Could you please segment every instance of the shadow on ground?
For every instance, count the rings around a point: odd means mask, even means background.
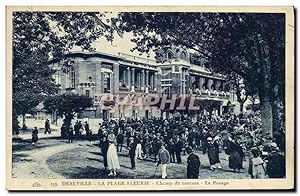
[[[104,170],[103,159],[100,148],[96,146],[88,146],[84,145],[74,149],[67,150],[51,156],[47,160],[47,165],[52,171],[61,175],[66,178],[89,179],[105,179],[109,178],[106,171]],[[113,178],[128,179],[147,179],[160,178],[161,176],[160,165],[158,168],[156,163],[152,159],[140,160],[136,160],[136,171],[131,169],[130,160],[128,156],[128,150],[126,149],[118,153],[119,160],[121,169],[118,171],[118,175]],[[225,160],[225,153],[219,155],[222,163],[223,169],[216,169],[215,171],[211,171],[210,169],[207,155],[199,154],[201,161],[201,166],[199,178],[232,179],[250,178],[245,169],[238,173],[234,173],[228,166],[228,161]],[[168,166],[168,178],[177,179],[186,178],[186,160],[187,156],[183,156],[182,159],[183,160],[182,164],[170,163]]]

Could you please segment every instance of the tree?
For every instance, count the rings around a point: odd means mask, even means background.
[[[13,119],[17,119],[16,115],[25,115],[25,113],[31,113],[32,109],[35,107],[48,96],[57,93],[57,87],[52,78],[53,71],[48,65],[49,59],[63,59],[66,53],[75,46],[79,46],[84,50],[95,50],[91,47],[91,43],[101,36],[105,36],[108,40],[112,40],[112,28],[100,19],[104,17],[104,13],[88,12],[14,12],[13,15],[13,99],[14,115]]]
[[[134,50],[138,50],[142,53],[147,53],[151,50],[157,51],[164,47],[170,47],[172,44],[185,46],[193,50],[206,62],[206,66],[214,71],[228,76],[236,74],[242,77],[253,93],[257,93],[259,97],[263,132],[272,134],[273,129],[274,103],[274,99],[284,101],[284,70],[285,48],[284,42],[285,34],[285,19],[284,14],[258,14],[249,13],[245,14],[235,13],[162,13],[158,12],[154,13],[127,13],[119,13],[120,26],[124,31],[133,32],[134,38],[131,40],[137,44]]]
[[[44,107],[47,113],[53,114],[56,111],[59,116],[64,117],[64,124],[67,130],[70,128],[72,119],[73,119],[75,115],[85,110],[85,109],[93,106],[93,99],[82,95],[70,94],[61,94],[63,95],[58,95],[50,96],[46,99],[44,103]]]
[[[42,58],[44,57],[37,54],[33,56],[24,54],[22,61],[19,63],[17,62],[13,64],[13,105],[14,111],[13,115],[15,115],[14,120],[16,120],[18,115],[23,115],[23,124],[22,128],[26,130],[25,119],[25,114],[33,114],[33,108],[37,106],[47,95],[57,92],[57,88],[52,79],[52,71],[49,67],[40,65],[40,63],[43,59]]]

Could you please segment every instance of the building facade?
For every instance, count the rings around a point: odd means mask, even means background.
[[[204,65],[183,48],[176,47],[172,47],[167,50],[162,52],[157,60],[152,60],[147,58],[143,58],[122,53],[115,55],[98,52],[73,52],[69,53],[64,61],[54,62],[50,63],[51,68],[55,70],[53,77],[60,88],[60,93],[65,93],[69,91],[76,94],[88,96],[93,98],[95,103],[93,108],[87,109],[82,115],[83,117],[96,118],[142,117],[153,116],[162,116],[165,111],[160,108],[155,106],[145,109],[139,109],[135,106],[124,105],[120,107],[103,108],[103,103],[102,96],[108,94],[116,95],[123,97],[130,95],[141,97],[148,95],[161,95],[194,96],[200,100],[200,110],[197,112],[214,112],[218,114],[229,111],[230,105],[231,93],[226,90],[225,85],[226,79],[221,75],[210,72]],[[106,105],[115,105],[107,101]]]

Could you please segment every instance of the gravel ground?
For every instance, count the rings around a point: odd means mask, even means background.
[[[97,179],[108,178],[103,165],[103,158],[97,145],[89,146],[87,141],[76,141],[72,144],[69,144],[64,140],[56,138],[45,138],[40,140],[34,147],[30,142],[16,143],[13,144],[13,177],[36,178],[85,178]],[[119,160],[121,168],[118,174],[115,178],[135,178],[139,179],[156,178],[160,178],[160,168],[158,168],[155,174],[156,164],[152,159],[141,160],[137,160],[136,165],[136,171],[131,170],[130,161],[127,149],[123,147],[123,151],[119,155]],[[200,156],[201,166],[199,178],[232,179],[251,178],[247,173],[248,162],[244,162],[244,167],[247,168],[238,173],[234,173],[228,166],[228,162],[225,158],[225,154],[221,152],[220,157],[222,168],[214,171],[209,170],[209,164],[207,155],[203,155],[197,151],[195,152]],[[168,178],[186,178],[186,160],[187,156],[182,156],[182,164],[171,163],[168,167]]]

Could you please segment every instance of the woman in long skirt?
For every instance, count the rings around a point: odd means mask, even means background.
[[[110,130],[110,132],[107,139],[108,139],[109,144],[107,152],[107,160],[108,168],[110,172],[109,172],[108,176],[116,176],[116,170],[120,169],[120,167],[117,152],[116,145],[115,147],[116,138],[113,132],[113,130]]]
[[[210,164],[210,169],[213,170],[217,168],[223,168],[220,166],[219,153],[219,146],[216,140],[214,140],[210,137],[208,137],[207,140],[208,141],[207,146],[207,151]]]
[[[234,170],[235,173],[237,169],[239,172],[243,167],[242,168],[243,161],[243,153],[242,148],[234,139],[233,141],[230,137],[229,142],[230,140],[228,148],[226,149],[226,153],[229,154],[229,167]]]
[[[34,127],[34,130],[32,132],[32,144],[35,144],[38,140],[38,132],[37,127]]]

